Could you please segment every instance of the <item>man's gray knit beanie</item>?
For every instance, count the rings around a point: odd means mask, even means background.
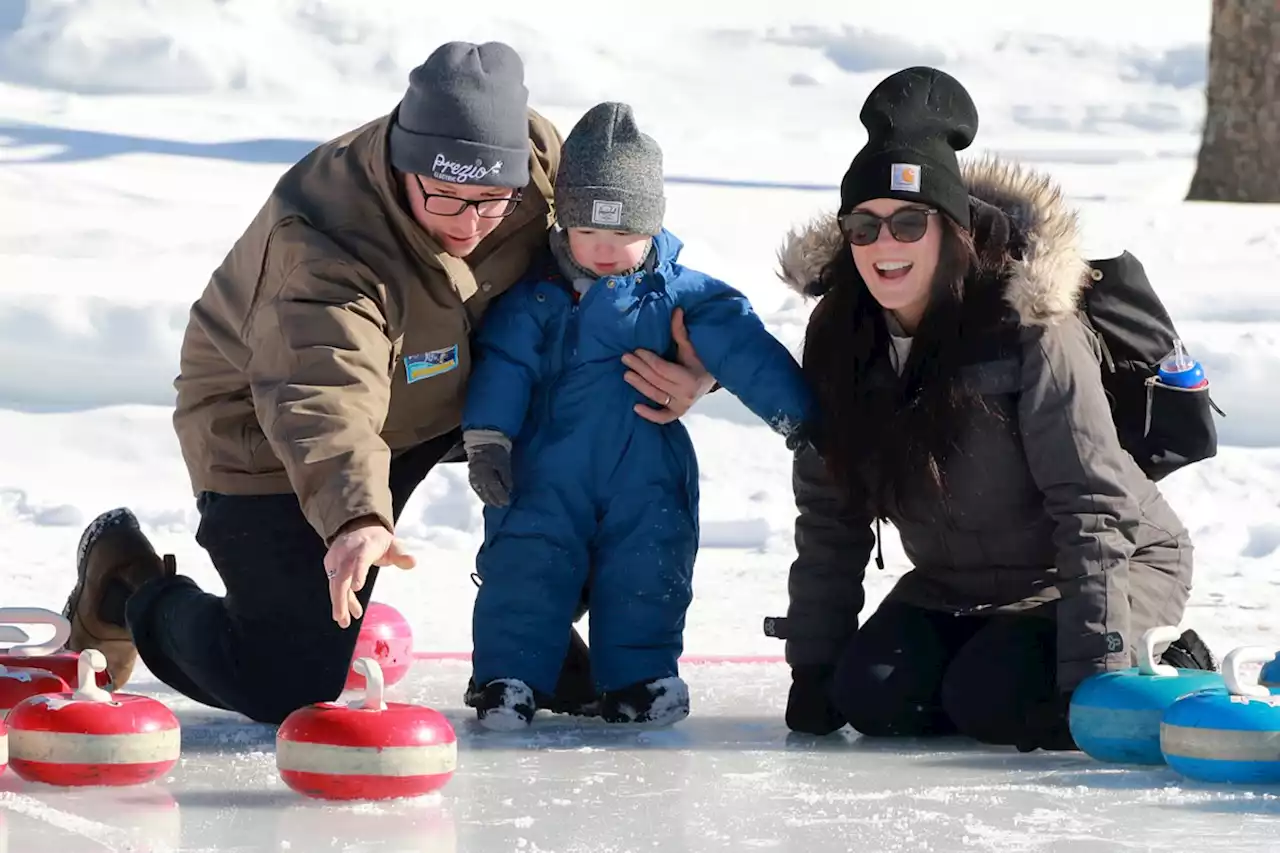
[[[612,230],[653,236],[661,232],[665,208],[662,150],[653,139],[638,129],[629,105],[606,101],[595,106],[581,118],[564,141],[555,187],[556,216],[561,227]]]
[[[529,182],[528,92],[524,84],[523,62],[511,46],[498,42],[481,43],[451,42],[438,47],[422,65],[411,71],[408,88],[398,108],[389,135],[390,160],[396,169],[455,184],[521,188]]]

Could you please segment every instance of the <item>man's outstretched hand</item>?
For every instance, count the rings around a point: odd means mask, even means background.
[[[668,361],[648,350],[640,349],[622,356],[622,360],[629,369],[624,375],[625,380],[660,408],[639,404],[635,406],[636,413],[648,420],[661,424],[671,423],[684,415],[703,396],[715,387],[715,380],[698,357],[684,324],[683,309],[678,308],[673,312],[672,327],[673,339],[676,345],[676,362]]]
[[[405,551],[401,542],[375,518],[353,523],[348,529],[335,538],[329,548],[324,561],[332,606],[332,618],[343,628],[349,627],[352,619],[358,619],[364,614],[356,595],[365,585],[370,567],[393,565],[403,569],[413,569],[416,564],[415,559]]]

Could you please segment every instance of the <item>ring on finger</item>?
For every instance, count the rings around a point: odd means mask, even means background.
[[[668,394],[665,401],[663,405],[665,407],[669,407],[671,403],[673,398],[671,394]]]
[[[331,580],[335,578],[337,574],[337,570],[326,567],[325,570],[326,577]]]

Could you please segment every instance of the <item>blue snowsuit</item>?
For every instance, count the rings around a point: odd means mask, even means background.
[[[777,432],[789,436],[810,418],[813,403],[799,367],[786,348],[767,331],[745,297],[726,284],[676,263],[682,242],[665,230],[654,238],[649,264],[633,275],[600,277],[579,299],[551,255],[491,307],[476,338],[476,362],[463,415],[463,430],[495,430],[512,439],[512,495],[508,506],[484,508],[485,537],[476,562],[480,581],[473,617],[473,667],[477,686],[499,678],[515,678],[548,695],[553,692],[566,650],[575,609],[589,581],[591,667],[597,689],[602,692],[677,674],[686,611],[692,599],[692,571],[698,544],[699,477],[694,449],[683,423],[654,424],[634,413],[634,404],[649,401],[625,381],[622,355],[642,347],[659,354],[673,353],[672,312],[681,306],[694,350],[713,376]]]

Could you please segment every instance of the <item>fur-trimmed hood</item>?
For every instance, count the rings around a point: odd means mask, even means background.
[[[1023,325],[1049,325],[1074,312],[1087,281],[1088,267],[1080,249],[1080,232],[1077,213],[1067,205],[1059,186],[1048,176],[994,157],[962,164],[961,173],[971,196],[1002,211],[1026,243],[1019,257],[1005,257],[999,274],[1004,281],[1004,297]],[[820,295],[819,273],[837,252],[848,251],[834,214],[824,214],[789,233],[778,253],[779,277],[799,294],[811,297]],[[998,247],[978,245],[980,255],[989,255]]]

